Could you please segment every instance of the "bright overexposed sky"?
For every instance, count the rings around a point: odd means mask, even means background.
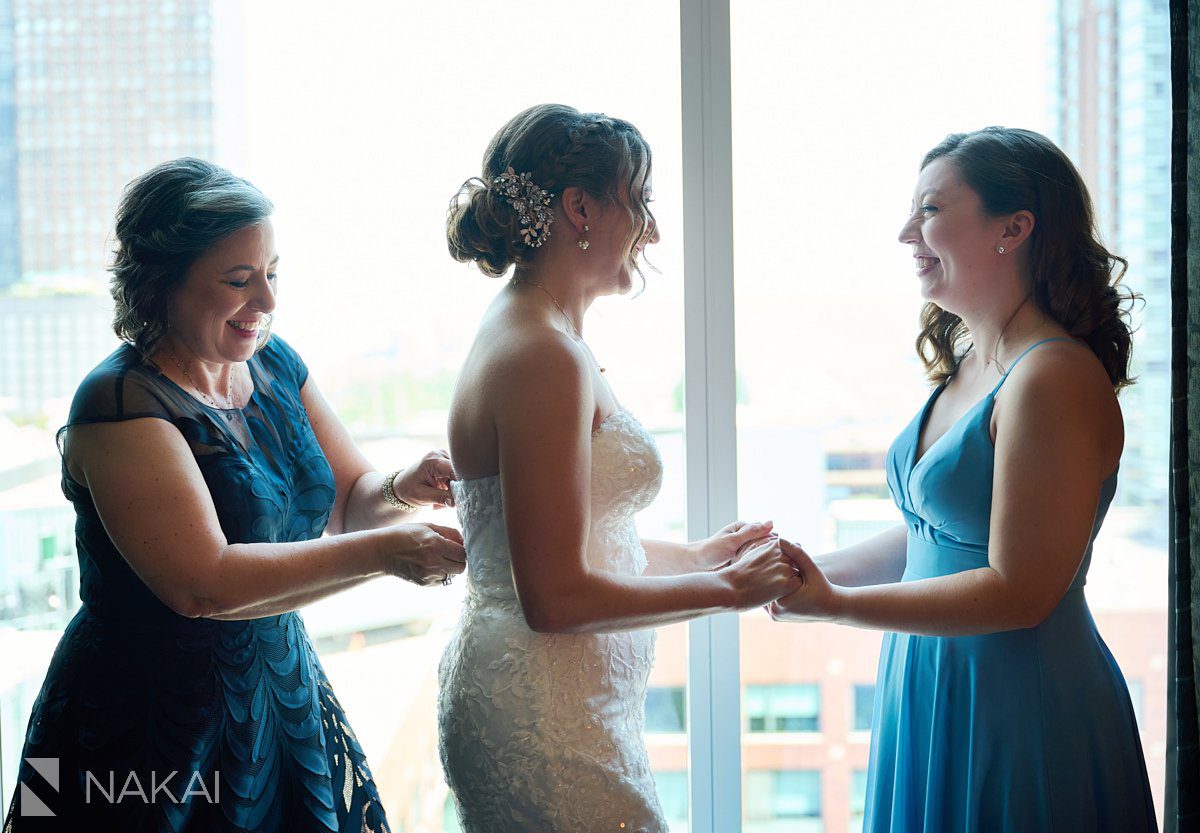
[[[533,102],[558,101],[627,118],[639,126],[654,148],[656,207],[664,235],[641,297],[601,300],[587,322],[586,333],[627,405],[650,415],[668,410],[683,367],[678,6],[675,2],[626,0],[599,5],[572,0],[531,7],[488,0],[449,0],[435,4],[353,2],[320,12],[282,0],[235,4],[243,36],[240,76],[245,129],[226,156],[274,200],[283,279],[278,330],[299,346],[320,380],[366,352],[395,350],[412,372],[457,367],[483,308],[499,285],[448,259],[443,233],[446,204],[460,182],[477,173],[489,137],[510,117]],[[757,0],[732,4],[738,366],[754,403],[774,409],[819,403],[858,409],[891,389],[922,393],[911,346],[919,302],[907,250],[896,242],[921,155],[948,132],[999,123],[1045,129],[1043,2],[844,3]]]

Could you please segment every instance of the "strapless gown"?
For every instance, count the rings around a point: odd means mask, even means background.
[[[1134,833],[1156,830],[1155,815],[1135,718],[1124,677],[1096,628],[1084,594],[1092,546],[1116,489],[1116,473],[1104,483],[1088,548],[1071,586],[1054,611],[1037,627],[976,636],[933,637],[894,633],[885,635],[879,662],[863,830],[878,833],[1038,833],[1042,831]],[[987,566],[994,455],[989,426],[995,398],[1004,380],[916,460],[919,433],[941,387],[889,448],[887,482],[908,526],[907,566],[901,581],[914,581]]]
[[[466,833],[583,833],[617,831],[657,833],[668,830],[655,790],[643,738],[645,693],[653,660],[654,632],[649,630],[599,634],[541,634],[527,627],[513,582],[499,476],[456,482],[453,487],[467,550],[467,596],[456,633],[445,651],[440,668],[439,720],[441,760]],[[591,519],[586,556],[591,567],[625,575],[641,575],[647,563],[632,517],[653,500],[661,484],[662,463],[653,439],[628,412],[618,412],[603,422],[592,438]]]

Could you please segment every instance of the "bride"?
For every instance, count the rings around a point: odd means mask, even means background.
[[[638,130],[626,121],[558,105],[537,105],[517,115],[496,134],[484,155],[482,177],[467,181],[451,205],[447,233],[451,255],[496,278],[515,270],[481,322],[455,391],[449,426],[450,453],[460,479],[453,486],[468,553],[468,593],[459,627],[440,664],[439,714],[441,759],[465,830],[473,833],[504,831],[666,831],[642,739],[646,685],[653,660],[654,628],[713,613],[759,607],[800,587],[800,578],[766,523],[732,524],[708,539],[685,545],[638,539],[632,516],[654,500],[663,468],[654,441],[637,420],[620,406],[582,335],[584,314],[597,296],[629,292],[642,248],[659,240],[650,202],[651,152]]]

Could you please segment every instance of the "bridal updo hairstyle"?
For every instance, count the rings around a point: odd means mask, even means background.
[[[215,164],[195,158],[181,158],[159,164],[127,185],[116,215],[111,291],[115,304],[113,328],[119,338],[133,345],[144,357],[150,354],[169,328],[169,302],[193,263],[211,246],[232,233],[266,220],[273,212],[273,204],[253,185]]]
[[[539,250],[523,242],[519,214],[490,183],[511,167],[516,174],[529,173],[535,185],[555,195],[551,206],[557,206],[564,188],[579,187],[594,197],[608,199],[625,208],[635,220],[629,244],[630,252],[654,220],[645,203],[647,181],[651,168],[651,151],[640,132],[629,122],[599,113],[583,113],[566,105],[544,104],[529,108],[511,119],[492,139],[483,157],[482,176],[466,180],[450,203],[447,219],[447,239],[450,255],[459,262],[474,262],[486,276],[502,277],[512,265],[522,266],[534,261]],[[551,225],[549,238],[563,231]]]
[[[951,134],[925,155],[920,169],[942,157],[953,163],[964,182],[980,196],[984,210],[994,217],[1026,209],[1035,216],[1035,224],[1029,239],[1027,261],[1033,299],[1043,312],[1063,326],[1071,336],[1086,343],[1102,363],[1115,390],[1134,382],[1128,374],[1131,344],[1128,307],[1136,295],[1118,286],[1127,266],[1126,260],[1108,251],[1098,238],[1091,200],[1081,176],[1066,155],[1046,137],[1030,130],[989,127],[969,133]],[[940,383],[952,376],[963,356],[968,333],[960,317],[927,302],[921,314],[921,330],[915,345],[931,382]]]

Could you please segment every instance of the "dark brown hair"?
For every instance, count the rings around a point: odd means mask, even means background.
[[[630,122],[597,113],[583,113],[567,105],[541,104],[521,112],[500,129],[489,144],[483,158],[482,176],[467,180],[451,201],[447,218],[447,241],[451,256],[460,262],[474,262],[484,274],[500,278],[512,266],[531,263],[539,250],[523,243],[519,216],[512,206],[488,184],[510,167],[517,173],[530,173],[533,184],[552,193],[556,203],[566,187],[579,187],[595,197],[606,197],[624,206],[636,220],[629,244],[630,251],[655,221],[646,204],[646,186],[651,167],[651,150],[640,133]]]
[[[1128,374],[1131,348],[1129,306],[1137,296],[1120,285],[1128,261],[1110,252],[1098,239],[1091,200],[1081,176],[1066,155],[1045,136],[1029,130],[999,127],[989,127],[969,133],[951,134],[924,156],[921,169],[941,157],[951,161],[966,184],[979,195],[984,210],[993,217],[1024,210],[1034,214],[1035,224],[1028,243],[1032,299],[1043,312],[1063,326],[1071,336],[1085,342],[1100,360],[1116,390],[1134,382]],[[962,359],[968,332],[961,318],[929,302],[921,312],[921,330],[915,344],[930,380],[938,384],[951,377]]]
[[[111,266],[111,293],[115,303],[113,328],[118,337],[130,343],[147,357],[168,330],[169,303],[193,263],[210,247],[228,235],[268,219],[274,206],[255,186],[210,162],[193,158],[179,158],[156,166],[127,185],[115,218],[116,245]]]

